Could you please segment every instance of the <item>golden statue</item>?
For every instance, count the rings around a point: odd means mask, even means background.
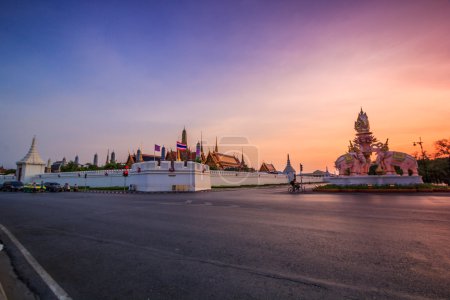
[[[361,110],[359,114],[356,122],[354,127],[357,132],[360,133],[366,133],[370,132],[370,127],[368,118],[366,113],[364,112],[363,111],[361,107]]]

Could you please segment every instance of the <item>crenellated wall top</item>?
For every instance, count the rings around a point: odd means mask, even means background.
[[[152,170],[159,171],[187,171],[192,170],[205,172],[209,171],[209,166],[204,164],[199,163],[190,161],[186,162],[180,161],[173,161],[175,162],[167,161],[161,161],[159,165],[157,161],[150,161],[148,162],[144,162],[136,163],[132,165],[131,172],[135,172],[152,171]]]

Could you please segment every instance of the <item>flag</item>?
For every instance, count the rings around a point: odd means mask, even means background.
[[[177,150],[183,151],[187,150],[187,145],[177,141]]]
[[[156,144],[154,146],[154,151],[158,151],[158,153],[161,149],[161,146]]]

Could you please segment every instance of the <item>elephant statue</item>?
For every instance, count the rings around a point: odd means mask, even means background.
[[[349,153],[339,156],[335,162],[335,166],[339,171],[339,175],[348,175],[352,176],[364,174],[366,167],[365,167],[367,163],[365,158],[362,153],[353,152],[349,152]]]
[[[418,167],[417,160],[412,156],[402,152],[386,151],[377,151],[377,157],[376,162],[386,173],[388,175],[396,174],[394,166],[398,166],[402,171],[404,175],[408,176],[410,170],[412,173],[412,175],[418,175]]]

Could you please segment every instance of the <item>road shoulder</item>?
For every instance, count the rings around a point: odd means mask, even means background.
[[[9,257],[4,248],[0,253],[0,300],[9,300],[14,299],[33,300],[38,299],[17,276],[13,268]]]

